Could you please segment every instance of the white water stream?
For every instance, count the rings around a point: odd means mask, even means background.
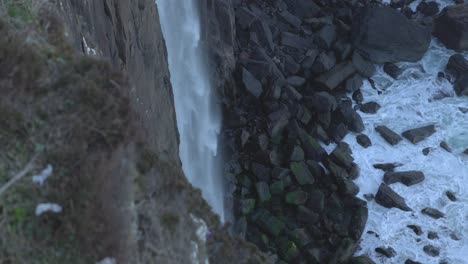
[[[174,96],[178,128],[180,135],[180,155],[185,175],[194,186],[200,188],[204,197],[216,212],[224,221],[222,177],[218,155],[218,136],[221,125],[221,109],[214,101],[214,89],[210,82],[210,73],[207,68],[204,59],[206,55],[200,41],[201,28],[199,14],[196,0],[157,0],[161,24],[168,52],[169,67]]]
[[[434,38],[429,50],[419,63],[402,63],[398,65],[406,69],[397,82],[386,75],[380,66],[374,78],[378,89],[382,91],[380,95],[367,81],[362,88],[365,102],[375,101],[383,107],[375,114],[367,114],[360,112],[366,127],[365,133],[370,137],[373,145],[366,149],[356,143],[355,134],[348,134],[344,141],[350,144],[356,163],[361,167],[361,176],[355,181],[360,188],[359,197],[363,199],[364,194],[376,194],[383,177],[383,172],[372,167],[374,163],[398,162],[404,164],[395,171],[419,170],[424,172],[426,179],[421,183],[408,187],[399,183],[389,186],[403,197],[414,212],[405,212],[398,209],[387,209],[372,201],[368,203],[369,219],[361,243],[362,248],[356,254],[364,254],[370,256],[377,264],[389,263],[402,264],[408,259],[426,264],[438,263],[461,264],[468,263],[468,156],[462,153],[468,146],[468,113],[463,113],[460,108],[468,108],[468,97],[456,97],[451,84],[446,80],[438,80],[437,73],[444,70],[449,58],[454,52],[445,48]],[[406,130],[422,126],[435,123],[437,132],[416,145],[405,139],[396,146],[389,145],[373,128],[379,125],[385,125],[399,134]],[[421,208],[432,207],[444,212],[447,217],[436,220],[421,213]],[[392,247],[398,254],[392,258],[387,258],[373,251],[377,247]],[[440,248],[440,257],[430,257],[422,250],[425,245],[432,245]],[[423,234],[418,236],[406,226],[414,224],[422,227]],[[449,153],[438,146],[443,139],[449,144],[453,151]],[[454,191],[458,200],[454,203],[447,198],[445,191]],[[427,237],[429,231],[437,232],[439,239],[431,240]],[[422,149],[428,147],[434,148],[427,157],[422,154]],[[433,96],[445,94],[450,96],[439,100],[434,100]],[[453,1],[437,1],[444,7]],[[416,1],[411,7],[415,8],[420,1]],[[366,231],[373,231],[379,235],[370,234]],[[454,234],[459,240],[452,239]]]

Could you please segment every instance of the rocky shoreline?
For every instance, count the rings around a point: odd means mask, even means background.
[[[359,167],[353,160],[350,148],[342,140],[348,132],[357,133],[356,140],[365,148],[373,144],[365,134],[358,134],[365,129],[359,111],[369,114],[376,113],[380,107],[376,102],[364,102],[360,89],[365,79],[372,83],[371,78],[375,71],[374,63],[385,64],[384,71],[396,80],[402,70],[392,63],[403,61],[414,62],[420,60],[428,48],[431,41],[432,24],[443,23],[433,19],[439,10],[438,4],[422,2],[414,13],[408,6],[412,1],[393,1],[389,7],[377,1],[234,1],[236,39],[235,48],[236,66],[233,74],[234,84],[223,89],[224,117],[223,136],[229,161],[226,171],[230,201],[228,209],[234,212],[233,233],[255,243],[261,250],[278,255],[281,263],[373,263],[365,257],[351,258],[357,247],[367,220],[366,202],[356,197],[359,189],[353,182],[359,175]],[[412,185],[424,180],[424,172],[414,171],[392,173],[395,164],[385,175],[385,179],[375,196],[376,202],[386,207],[397,207],[403,210],[411,210],[402,198],[387,185],[396,182]],[[405,132],[401,136],[384,126],[374,128],[389,144],[395,145],[405,138],[414,143],[421,141],[435,132],[434,126],[419,127]],[[463,57],[452,58],[447,68],[450,76],[457,76],[454,88],[460,96],[465,90],[462,74],[455,75],[458,70],[466,71]],[[328,155],[323,147],[336,142],[336,148]]]

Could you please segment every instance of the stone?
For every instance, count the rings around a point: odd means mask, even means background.
[[[417,6],[416,10],[426,16],[435,16],[439,11],[439,5],[438,3],[434,1],[429,1],[431,2],[422,2]]]
[[[357,143],[361,145],[362,147],[366,148],[372,145],[372,143],[370,139],[367,135],[363,134],[359,134],[361,135],[356,136],[356,139]]]
[[[439,239],[439,237],[437,233],[433,231],[429,231],[428,234],[428,239],[432,240]]]
[[[286,239],[282,239],[279,243],[279,254],[283,260],[284,259],[288,263],[298,256],[299,256],[300,252],[295,243]]]
[[[268,182],[270,181],[271,169],[264,165],[254,162],[251,167],[252,169],[252,171],[256,178],[261,181]]]
[[[302,68],[306,70],[310,70],[312,67],[317,57],[320,53],[320,51],[316,49],[310,49],[306,54],[306,56],[302,62],[301,63]]]
[[[353,32],[355,48],[365,57],[376,63],[395,62],[405,61],[412,62],[419,61],[423,56],[427,50],[431,41],[431,30],[407,18],[398,11],[390,7],[385,6],[369,5],[364,10]]]
[[[376,252],[388,258],[391,258],[397,255],[396,251],[391,247],[377,247],[379,248],[375,248],[375,252]]]
[[[348,260],[348,264],[375,264],[375,262],[368,257],[366,256],[356,256],[358,257],[353,257]]]
[[[382,170],[386,172],[393,172],[395,168],[400,166],[403,164],[397,163],[380,163],[378,164],[373,164],[373,166],[374,168]]]
[[[293,33],[287,32],[282,32],[281,35],[281,45],[290,47],[300,51],[305,52],[306,50],[314,48],[312,41],[311,41]]]
[[[260,97],[263,92],[262,84],[248,71],[244,68],[242,70],[242,78],[244,86],[253,96],[257,98]]]
[[[270,190],[271,194],[275,195],[282,194],[285,188],[285,185],[283,180],[278,180],[274,182],[270,185]]]
[[[414,144],[416,144],[420,142],[430,136],[436,132],[435,127],[434,125],[430,125],[426,126],[413,129],[408,130],[402,133],[403,138],[404,137]]]
[[[292,56],[285,54],[284,59],[284,68],[287,74],[292,74],[292,75],[296,74],[300,71],[301,67],[301,65],[296,62]],[[279,85],[274,86],[277,87],[279,87]],[[278,98],[280,97],[275,97]]]
[[[327,92],[319,92],[317,93],[316,93],[311,96],[305,96],[304,99],[305,105],[314,111],[323,113],[326,112],[331,112],[337,109],[337,103],[335,97],[331,95]]]
[[[237,19],[236,20],[240,26],[241,28],[246,29],[250,28],[251,24],[257,19],[257,16],[251,11],[248,8],[244,7],[240,7],[236,10],[236,14],[235,15]]]
[[[358,104],[362,103],[364,100],[363,94],[362,94],[361,90],[358,90],[354,92],[352,96],[353,100]]]
[[[302,248],[306,246],[312,242],[312,239],[308,233],[304,228],[298,228],[289,232],[289,238],[300,248]]]
[[[439,15],[434,21],[434,26],[433,33],[447,48],[457,50],[464,50],[468,48],[468,4],[462,4],[460,5],[452,5],[445,8],[442,11]]]
[[[306,81],[303,77],[297,76],[291,76],[286,79],[289,85],[296,87],[300,87],[304,85]]]
[[[307,201],[308,197],[308,193],[301,190],[297,190],[295,191],[286,193],[285,199],[286,203],[296,205],[302,205]]]
[[[326,152],[318,142],[317,140],[303,131],[301,131],[300,134],[300,138],[302,145],[302,147],[305,153],[305,158],[309,160],[320,161],[321,161],[326,154]]]
[[[440,253],[440,249],[437,247],[431,245],[427,245],[423,247],[423,251],[428,255],[434,257],[439,256]]]
[[[419,171],[405,171],[401,172],[387,172],[384,174],[384,178],[383,180],[386,184],[390,184],[398,182],[400,182],[406,185],[406,186],[410,186],[421,182],[425,179],[423,172]]]
[[[305,162],[293,162],[290,164],[290,168],[294,175],[297,181],[300,185],[309,185],[314,184],[315,180],[309,169]]]
[[[441,141],[440,146],[442,148],[448,152],[451,153],[452,151],[447,142],[445,141]]]
[[[345,124],[341,123],[340,123],[337,125],[332,126],[329,130],[329,134],[331,138],[332,138],[334,142],[339,142],[344,139],[348,132],[348,128]]]
[[[432,149],[431,147],[427,147],[422,150],[423,155],[427,156],[430,152]]]
[[[347,260],[352,256],[356,249],[357,245],[356,241],[350,238],[345,238],[341,240],[341,242],[335,252],[335,253],[328,263],[342,263],[346,260]]]
[[[353,161],[353,163],[350,169],[348,169],[348,171],[350,179],[354,180],[358,178],[360,174],[360,170],[359,166],[355,163]]]
[[[335,117],[340,121],[345,123],[349,130],[358,133],[362,132],[365,128],[363,121],[359,114],[353,109],[352,104],[352,100],[346,97],[347,98],[342,98],[340,102],[339,103],[338,110],[335,114]]]
[[[311,71],[314,75],[323,73],[328,71],[332,69],[336,64],[336,58],[334,53],[332,52],[321,52],[316,58],[313,63],[311,69]]]
[[[296,145],[293,149],[292,153],[291,151],[290,160],[293,161],[297,161],[295,162],[303,161],[304,159],[304,152],[301,147],[297,146]]]
[[[398,144],[402,139],[400,136],[388,128],[388,127],[381,125],[382,126],[377,126],[375,129],[389,144],[394,145]]]
[[[318,189],[313,190],[309,191],[309,200],[307,204],[308,208],[316,212],[321,212],[324,210],[325,202],[325,197],[324,193],[320,190]]]
[[[345,89],[346,91],[350,93],[354,93],[355,92],[361,88],[363,84],[363,80],[361,76],[358,74],[356,74],[352,77],[346,80]]]
[[[422,213],[431,217],[435,219],[445,218],[443,217],[445,217],[444,213],[443,213],[438,210],[434,208],[427,207],[421,210]]]
[[[350,169],[353,164],[354,159],[351,152],[349,145],[343,142],[340,142],[336,148],[330,153],[330,157],[333,161],[347,169]]]
[[[367,207],[362,206],[355,209],[354,208],[353,216],[351,222],[350,228],[350,232],[352,236],[355,240],[359,240],[361,237],[365,228],[368,218],[368,211]]]
[[[386,73],[394,79],[397,80],[399,76],[400,76],[403,71],[403,70],[393,63],[385,63],[383,67],[384,72]]]
[[[449,59],[445,69],[447,73],[456,79],[457,79],[465,74],[468,74],[468,62],[464,57],[462,54],[455,54],[449,57]]]
[[[457,199],[454,193],[450,191],[446,191],[445,193],[449,200],[454,202],[458,200]]]
[[[240,201],[240,206],[241,212],[243,215],[247,215],[251,213],[255,208],[256,203],[255,199],[244,199]]]
[[[331,24],[325,24],[319,31],[315,37],[315,40],[314,40],[318,47],[327,50],[331,48],[336,38],[336,26],[335,26]]]
[[[271,195],[268,184],[265,182],[259,182],[255,185],[259,198],[259,200],[262,202],[266,202],[270,200],[271,199]]]
[[[313,225],[317,223],[320,219],[319,215],[308,208],[304,206],[300,205],[298,206],[297,207],[297,211],[298,221],[303,222],[303,224],[311,224]]]
[[[421,227],[417,225],[407,225],[407,227],[411,229],[416,235],[420,236],[423,232]]]
[[[468,96],[468,78],[465,74],[458,79],[456,81],[453,87],[455,91],[455,93],[459,96]]]
[[[311,18],[312,17],[316,17],[321,11],[320,7],[312,1],[308,1],[288,0],[283,1],[285,2],[290,12],[301,19]]]
[[[295,28],[298,29],[299,29],[302,23],[301,19],[300,19],[296,16],[292,14],[288,11],[287,10],[283,10],[283,11],[279,13],[280,15],[284,20],[285,21]]]
[[[366,59],[362,57],[359,53],[355,51],[353,54],[352,59],[352,63],[359,73],[360,74],[364,77],[369,78],[373,76],[376,70],[374,63],[373,63]]]
[[[273,42],[273,38],[272,33],[268,24],[263,20],[256,20],[252,25],[251,27],[253,32],[255,32],[258,39],[260,43],[259,44],[263,47],[268,48],[268,50],[273,51],[275,46]]]
[[[380,186],[378,191],[375,197],[375,201],[379,204],[387,208],[396,208],[400,209],[404,211],[411,211],[411,210],[406,203],[404,199],[404,198],[399,195],[389,187],[385,184],[383,182]]]
[[[323,74],[316,79],[317,84],[318,84],[327,89],[332,90],[334,89],[343,82],[351,76],[356,72],[356,68],[354,67],[352,63],[349,63],[345,62],[340,64],[339,64],[327,72]]]
[[[284,230],[286,226],[285,225],[282,221],[268,211],[264,209],[259,210],[253,214],[252,218],[253,222],[259,226],[261,228],[273,236],[276,237]]]
[[[364,198],[368,201],[370,201],[374,200],[375,196],[372,194],[364,194]]]
[[[422,264],[422,263],[410,260],[411,259],[407,259],[404,264]]]
[[[374,102],[369,102],[361,105],[359,110],[365,113],[369,114],[373,114],[377,113],[377,112],[381,107],[378,103]]]

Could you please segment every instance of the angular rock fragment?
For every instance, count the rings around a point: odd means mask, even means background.
[[[386,141],[392,145],[395,145],[399,143],[402,139],[399,135],[394,132],[387,127],[382,125],[383,126],[377,126],[375,129]]]
[[[389,187],[385,184],[381,184],[377,193],[375,197],[375,201],[379,204],[387,208],[396,208],[400,209],[404,211],[411,211],[411,210],[406,203],[403,197],[402,197],[395,192]]]

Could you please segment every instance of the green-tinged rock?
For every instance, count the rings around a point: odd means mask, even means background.
[[[346,170],[335,163],[329,159],[328,159],[325,165],[327,165],[326,166],[333,176],[338,177],[344,178],[348,178],[349,176]]]
[[[289,165],[296,179],[300,185],[314,184],[315,180],[313,176],[304,162],[293,162]]]
[[[289,233],[289,238],[300,248],[302,248],[308,245],[312,240],[310,236],[306,230],[302,228],[297,228],[299,229],[295,229]]]
[[[294,161],[299,162],[304,160],[304,152],[301,147],[297,146],[295,146],[291,154],[290,159],[292,161]]]
[[[263,202],[269,201],[271,199],[271,195],[268,184],[264,182],[259,182],[255,184],[256,188],[259,198],[260,201]]]
[[[355,241],[350,238],[344,238],[341,242],[335,253],[328,263],[333,264],[337,264],[342,263],[346,260],[350,258],[353,254],[355,250],[357,245],[356,241]]]
[[[252,179],[251,181],[250,177],[244,174],[242,174],[238,176],[238,180],[241,185],[246,188],[249,189],[253,186]]]
[[[364,256],[357,256],[359,257],[354,257],[349,260],[348,263],[349,264],[374,264],[376,263],[369,258],[370,257]]]
[[[326,152],[321,146],[317,140],[309,135],[304,131],[303,130],[299,133],[302,145],[302,147],[304,150],[306,159],[314,160],[317,161],[321,161],[324,155],[326,155]]]
[[[277,237],[284,229],[285,228],[285,224],[280,219],[273,215],[268,211],[263,209],[259,210],[255,213],[254,214],[252,218],[253,222],[258,225],[258,227],[264,230],[273,236]]]
[[[256,201],[253,199],[244,199],[240,201],[240,208],[243,215],[246,215],[252,212],[255,207]]]
[[[290,204],[298,205],[302,205],[303,204],[307,201],[308,197],[308,194],[305,192],[301,190],[297,190],[297,191],[290,192],[286,194],[286,202]]]
[[[282,180],[278,180],[276,181],[270,185],[270,192],[275,195],[283,193],[284,189],[284,181]]]
[[[330,155],[330,158],[334,160],[337,163],[347,169],[351,168],[352,165],[354,160],[352,156],[351,155],[351,151],[348,144],[341,142],[340,143],[335,149],[334,149]]]
[[[288,262],[292,261],[292,260],[298,256],[300,255],[299,250],[294,242],[290,241],[285,238],[283,239],[281,239],[279,243],[279,253],[282,259],[283,259]]]

